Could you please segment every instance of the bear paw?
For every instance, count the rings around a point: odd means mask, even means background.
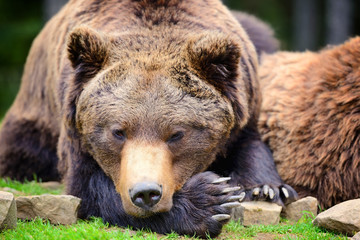
[[[178,193],[174,197],[174,207],[178,209],[182,212],[186,213],[186,221],[182,224],[177,232],[190,235],[196,234],[197,236],[204,237],[209,236],[213,237],[219,234],[223,225],[230,219],[230,209],[240,205],[239,200],[243,200],[245,198],[244,194],[237,195],[233,195],[233,192],[240,190],[240,187],[232,187],[226,183],[231,179],[229,178],[221,178],[217,175],[211,172],[204,172],[196,175],[189,179]]]
[[[266,185],[259,186],[251,189],[245,190],[246,194],[246,200],[253,201],[266,201],[276,203],[279,205],[284,206],[298,199],[298,196],[296,192],[291,186],[284,184],[283,184],[279,186],[270,185],[264,184]]]

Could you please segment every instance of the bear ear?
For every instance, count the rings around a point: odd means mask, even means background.
[[[248,107],[248,101],[239,88],[238,79],[242,71],[240,62],[241,54],[241,48],[237,41],[226,35],[219,33],[211,33],[200,34],[197,38],[189,40],[186,49],[187,61],[189,62],[190,66],[202,79],[215,87],[218,91],[229,99],[232,104],[235,111],[236,118],[239,126],[243,126],[247,121],[249,117]]]
[[[75,120],[76,112],[76,102],[78,97],[83,89],[83,85],[97,74],[107,62],[109,53],[109,42],[105,36],[102,36],[99,32],[84,26],[75,28],[70,34],[67,42],[68,52],[68,57],[71,62],[72,66],[75,70],[74,80],[70,81],[66,95],[67,103],[65,110],[65,117],[67,122],[68,134],[72,134],[72,139],[76,134]]]
[[[77,74],[83,75],[80,77],[90,78],[94,76],[105,64],[108,58],[108,48],[109,42],[106,37],[102,35],[98,32],[90,28],[83,26],[74,29],[70,34],[68,40],[68,57],[71,62],[72,66],[77,72]]]
[[[203,34],[194,39],[189,40],[186,51],[187,51],[188,61],[190,65],[203,79],[211,84],[222,93],[226,95],[233,86],[237,79],[240,59],[240,46],[232,39],[220,33],[216,34],[212,33]]]

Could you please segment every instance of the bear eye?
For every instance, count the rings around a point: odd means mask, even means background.
[[[167,141],[168,143],[172,143],[180,140],[184,137],[184,133],[180,131],[176,132],[175,134],[171,135]]]
[[[124,131],[119,129],[116,129],[112,131],[113,136],[119,140],[124,141],[126,139],[126,135]]]

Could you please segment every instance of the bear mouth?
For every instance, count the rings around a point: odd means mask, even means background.
[[[141,218],[148,218],[153,216],[159,213],[157,212],[155,212],[150,209],[141,209],[140,214],[134,217]]]

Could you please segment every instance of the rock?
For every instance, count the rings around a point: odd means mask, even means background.
[[[6,192],[13,193],[15,195],[19,195],[17,196],[21,195],[24,195],[24,193],[15,189],[7,187],[3,187],[5,188],[1,188],[0,190]]]
[[[20,197],[16,198],[17,212],[18,218],[23,219],[33,219],[38,216],[44,219],[48,219],[53,224],[62,224],[66,225],[75,223],[77,220],[77,212],[80,205],[80,199],[76,197],[68,195],[55,195],[43,194],[45,195],[32,196],[28,196]]]
[[[358,233],[354,235],[351,239],[352,240],[360,240],[360,232],[358,232]]]
[[[0,191],[0,231],[7,229],[12,229],[16,227],[17,219],[16,205],[14,196],[12,193]]]
[[[283,210],[281,214],[283,217],[291,221],[297,222],[304,214],[308,214],[311,218],[312,217],[310,213],[305,213],[307,212],[311,212],[315,217],[317,214],[318,202],[316,198],[312,197],[309,196],[298,200],[294,202],[287,205]]]
[[[351,236],[356,232],[360,231],[360,199],[354,199],[356,200],[351,200],[340,203],[321,213],[313,220],[313,224],[330,230],[342,233],[347,234]]]
[[[231,215],[233,220],[240,220],[240,223],[245,226],[264,224],[265,225],[269,225],[278,224],[280,219],[280,215],[282,207],[274,203],[271,203],[259,201],[255,201],[253,202],[244,202],[238,207],[233,209]]]

